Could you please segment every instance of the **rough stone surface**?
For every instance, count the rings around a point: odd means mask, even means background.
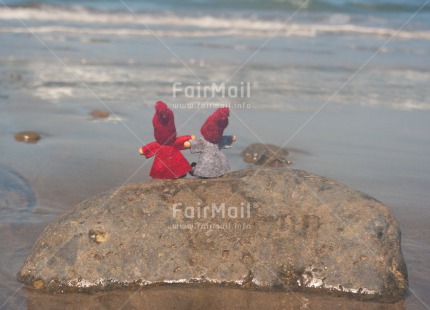
[[[403,297],[407,289],[407,274],[400,247],[400,233],[398,225],[388,208],[375,199],[329,179],[296,170],[273,168],[258,169],[252,168],[228,174],[218,179],[201,179],[157,180],[124,186],[85,201],[47,227],[35,244],[18,275],[19,280],[36,288],[51,290],[100,290],[121,287],[134,287],[180,283],[196,286],[221,285],[255,289],[313,291],[386,301],[393,301]],[[225,218],[221,217],[224,203]],[[205,205],[209,208],[204,218]]]
[[[243,159],[246,163],[250,163],[261,166],[270,167],[280,167],[285,166],[291,164],[291,161],[287,159],[288,152],[285,148],[281,148],[275,145],[271,144],[253,143],[243,150],[241,154]]]

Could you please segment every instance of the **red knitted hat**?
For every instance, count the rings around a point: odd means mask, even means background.
[[[176,139],[177,135],[174,120],[174,116],[173,112],[169,109],[165,103],[159,100],[156,104],[155,109],[156,111],[153,118],[154,136],[156,140],[159,144],[166,145],[172,144]]]
[[[220,108],[215,111],[205,122],[201,128],[201,134],[203,135],[204,139],[212,143],[217,143],[222,139],[224,129],[228,126],[229,108],[225,107],[226,108]]]

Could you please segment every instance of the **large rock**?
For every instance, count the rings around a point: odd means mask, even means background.
[[[295,170],[270,168],[262,169],[251,168],[213,179],[156,180],[125,186],[89,199],[47,227],[36,243],[18,275],[19,280],[36,288],[52,290],[99,290],[123,287],[135,287],[179,283],[201,286],[220,285],[257,289],[280,290],[319,291],[335,294],[345,294],[364,298],[393,301],[403,297],[407,289],[407,274],[400,247],[400,233],[398,225],[388,208],[373,198],[326,178]]]

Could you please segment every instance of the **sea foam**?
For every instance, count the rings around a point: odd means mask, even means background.
[[[0,27],[0,32],[21,33],[29,32],[38,33],[56,33],[61,32],[75,34],[90,34],[124,36],[151,36],[155,35],[170,37],[188,37],[223,36],[263,37],[272,36],[288,37],[292,36],[307,37],[314,37],[320,35],[360,35],[376,37],[388,37],[395,36],[396,38],[430,40],[430,30],[400,30],[393,28],[352,24],[348,15],[333,15],[337,17],[326,22],[311,23],[307,22],[293,23],[279,17],[270,20],[254,16],[223,16],[207,15],[188,16],[169,13],[156,14],[142,13],[135,14],[120,12],[98,11],[81,7],[59,8],[54,6],[45,5],[36,7],[6,7],[0,8],[0,20],[17,20],[22,21],[24,25],[17,27]],[[33,21],[38,21],[38,26],[31,25]],[[61,24],[52,26],[52,22]]]

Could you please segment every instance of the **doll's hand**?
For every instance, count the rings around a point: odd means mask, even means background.
[[[196,136],[192,135],[191,136],[191,140],[195,140]]]
[[[142,155],[144,155],[142,148],[139,149],[139,154]]]
[[[234,135],[232,135],[232,142],[235,142],[236,140],[236,136]]]
[[[189,141],[185,141],[187,142],[184,142],[184,147],[186,148],[190,148],[191,145]]]

